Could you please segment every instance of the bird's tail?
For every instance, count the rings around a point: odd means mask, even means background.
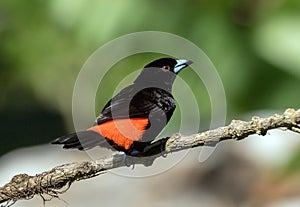
[[[97,133],[93,131],[82,131],[78,132],[59,137],[51,142],[51,144],[62,144],[64,149],[72,149],[87,150],[92,148],[96,146],[108,147],[108,144],[104,137]]]

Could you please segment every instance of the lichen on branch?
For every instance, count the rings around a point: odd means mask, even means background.
[[[229,125],[215,129],[191,135],[182,135],[177,133],[168,138],[160,139],[152,152],[156,152],[154,156],[146,157],[131,157],[127,156],[124,160],[124,153],[118,152],[107,158],[94,161],[88,161],[77,163],[71,163],[58,166],[48,171],[35,175],[30,176],[26,174],[20,174],[16,175],[6,184],[0,188],[0,203],[12,204],[18,200],[23,199],[29,199],[36,195],[41,195],[46,194],[55,197],[67,191],[73,182],[90,178],[98,175],[114,168],[136,164],[142,164],[146,166],[151,166],[155,159],[162,156],[161,150],[163,149],[165,153],[169,153],[195,147],[205,145],[215,145],[221,141],[231,139],[236,140],[240,140],[245,138],[252,134],[265,135],[269,130],[274,129],[290,130],[300,134],[300,109],[296,110],[292,109],[288,109],[281,115],[276,114],[266,118],[262,118],[255,116],[249,121],[233,120]]]

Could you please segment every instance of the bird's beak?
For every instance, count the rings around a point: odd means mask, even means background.
[[[179,59],[181,60],[177,60],[176,59],[177,63],[174,68],[174,71],[177,75],[179,72],[179,71],[192,64],[193,62],[189,60]]]

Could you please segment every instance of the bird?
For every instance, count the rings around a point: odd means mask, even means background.
[[[88,150],[97,146],[108,148],[119,151],[123,151],[126,155],[140,157],[153,155],[153,149],[151,152],[151,146],[157,146],[154,141],[155,139],[168,123],[176,107],[176,103],[172,93],[173,82],[180,71],[193,63],[191,60],[181,59],[176,59],[169,57],[164,57],[155,60],[145,65],[133,83],[123,89],[107,102],[103,109],[91,127],[85,130],[76,132],[59,137],[52,141],[51,144],[61,144],[66,149]]]

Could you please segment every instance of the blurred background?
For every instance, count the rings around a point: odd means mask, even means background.
[[[29,3],[25,1],[1,0],[0,5],[0,127],[1,134],[0,155],[0,184],[4,184],[16,173],[35,174],[67,162],[88,159],[83,153],[72,151],[64,151],[59,147],[48,145],[52,139],[74,130],[72,120],[72,92],[77,75],[88,57],[98,48],[107,42],[125,34],[147,30],[170,32],[183,37],[194,43],[206,53],[215,65],[225,88],[227,105],[227,124],[233,119],[249,120],[252,115],[266,116],[276,113],[281,113],[288,107],[299,108],[300,74],[300,0],[229,0],[139,1],[55,0],[49,1],[33,0]],[[300,205],[300,136],[294,133],[274,130],[264,137],[254,136],[240,142],[228,141],[219,144],[210,158],[203,163],[199,163],[199,153],[201,148],[192,149],[181,162],[166,172],[155,176],[132,179],[110,173],[75,184],[61,197],[71,206],[98,206],[102,205],[143,206],[261,206],[273,207]],[[110,98],[122,77],[140,68],[150,60],[160,56],[158,53],[132,56],[111,70],[110,78],[104,79],[98,87],[105,87],[97,97],[97,113]],[[197,97],[202,104],[199,109],[201,114],[201,130],[206,130],[210,121],[210,101],[204,86],[199,80],[193,79],[193,72],[185,71],[179,75],[198,93]],[[19,202],[14,206],[42,206],[42,200],[37,197],[32,200]],[[69,206],[64,202],[54,198],[46,206]],[[174,126],[179,122],[181,118],[174,120]],[[176,132],[176,128],[171,128],[170,132]]]

